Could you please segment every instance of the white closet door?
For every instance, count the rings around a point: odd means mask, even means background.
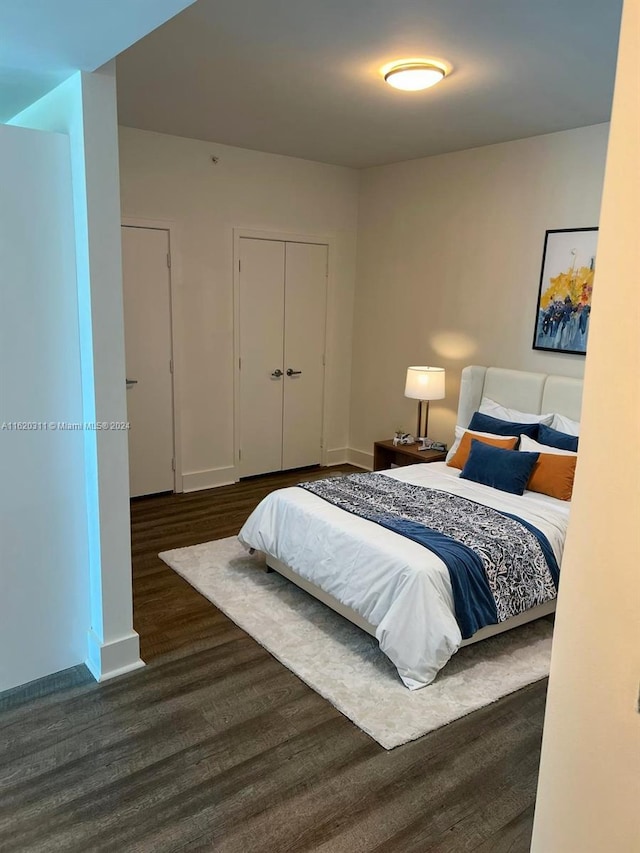
[[[328,246],[324,245],[286,242],[285,267],[285,329],[283,443],[283,470],[321,463],[326,303]]]
[[[239,306],[240,332],[240,478],[282,469],[283,348],[284,322],[284,261],[285,243],[278,241],[240,238]]]
[[[168,266],[169,238],[167,230],[133,227],[122,227],[123,283],[126,363],[127,379],[132,381],[127,385],[130,491],[131,497],[174,490],[173,392],[171,370],[172,349],[171,332],[170,273]]]

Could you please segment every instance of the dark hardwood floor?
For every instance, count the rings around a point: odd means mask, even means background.
[[[97,686],[82,667],[0,697],[0,851],[106,851],[154,851],[213,850],[222,853],[365,853],[524,853],[529,850],[546,687],[542,681],[407,745],[387,752],[279,663],[157,558],[157,552],[235,534],[250,511],[269,490],[301,480],[300,473],[259,478],[211,491],[132,501],[135,624],[146,668]]]

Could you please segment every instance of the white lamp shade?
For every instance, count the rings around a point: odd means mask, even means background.
[[[406,397],[424,401],[441,399],[445,397],[445,372],[444,368],[424,366],[412,366],[407,369],[406,384],[404,393]]]

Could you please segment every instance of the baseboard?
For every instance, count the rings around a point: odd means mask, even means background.
[[[324,458],[323,465],[330,466],[348,463],[348,458],[349,450],[346,446],[342,448],[332,449],[327,450]]]
[[[234,466],[228,466],[200,471],[184,473],[182,478],[183,482],[183,492],[189,492],[219,487],[220,486],[233,484],[237,481],[236,470]]]
[[[349,448],[347,461],[351,464],[369,471],[373,470],[373,453],[359,450],[353,448]]]
[[[183,474],[183,489],[185,493],[234,484],[238,480],[236,468],[232,466],[187,473]],[[335,448],[327,451],[324,465],[329,466],[344,464],[350,464],[371,471],[373,467],[373,454],[348,448]]]
[[[139,655],[139,636],[134,630],[125,636],[107,643],[102,643],[91,629],[88,633],[88,653],[85,664],[95,679],[101,682],[145,666]]]
[[[8,711],[26,704],[75,687],[93,683],[93,677],[84,663],[50,674],[21,685],[0,692],[0,712]]]

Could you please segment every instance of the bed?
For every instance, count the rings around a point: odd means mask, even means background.
[[[459,648],[546,615],[554,611],[557,577],[550,579],[561,562],[571,502],[527,489],[519,496],[461,477],[461,471],[442,462],[414,465],[377,473],[336,477],[275,491],[263,500],[244,525],[238,537],[245,547],[265,554],[268,568],[275,570],[372,635],[396,667],[404,684],[411,690],[426,686]],[[583,384],[579,379],[472,365],[462,371],[456,432],[460,438],[475,413],[488,401],[507,410],[558,417],[560,425],[579,422]],[[498,587],[505,584],[506,573],[496,568],[492,590],[498,618],[487,616],[480,623],[461,615],[460,575],[453,573],[450,558],[424,539],[425,528],[410,521],[417,496],[431,500],[434,514],[450,523],[454,513],[470,514],[472,544],[492,566],[493,557],[486,558],[485,549],[517,553],[509,604]],[[384,501],[399,501],[402,505],[402,519],[386,512]],[[380,496],[382,510],[368,510],[369,491],[375,507]],[[546,569],[538,552],[545,554]]]

